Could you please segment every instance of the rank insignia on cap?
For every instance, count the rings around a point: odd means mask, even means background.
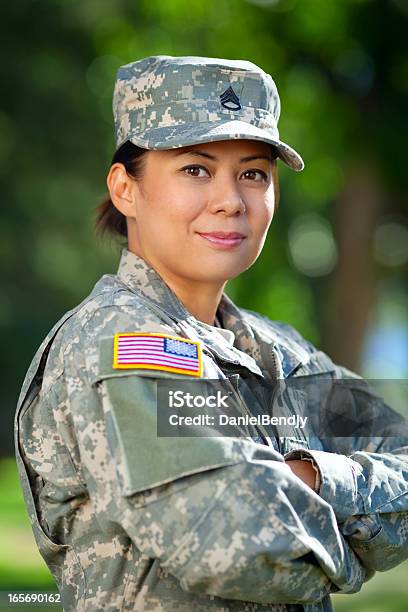
[[[242,107],[238,97],[230,85],[220,96],[221,105],[229,110],[240,110]]]
[[[202,354],[200,342],[160,333],[146,332],[137,332],[135,333],[117,333],[114,337],[114,349],[113,368],[118,369],[138,368],[156,370],[160,370],[194,376],[202,376]]]

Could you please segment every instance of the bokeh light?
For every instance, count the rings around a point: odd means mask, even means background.
[[[408,227],[398,222],[388,222],[380,225],[376,228],[374,236],[374,256],[377,262],[385,266],[392,267],[402,265],[408,263]]]
[[[296,268],[302,273],[311,277],[319,277],[330,273],[334,267],[337,259],[337,250],[330,224],[324,217],[314,213],[302,215],[295,219],[292,223],[289,229],[289,249],[292,260]]]

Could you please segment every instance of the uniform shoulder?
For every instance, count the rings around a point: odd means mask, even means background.
[[[305,350],[310,354],[317,352],[318,350],[311,342],[306,339],[291,325],[285,322],[277,321],[269,319],[267,316],[252,310],[240,308],[240,310],[244,315],[245,319],[250,325],[259,329],[268,336],[273,338],[280,344],[290,346],[292,344],[293,348],[300,347]]]
[[[141,331],[174,334],[175,332],[170,320],[166,320],[165,313],[161,316],[159,308],[155,308],[153,304],[141,294],[129,290],[123,284],[116,282],[114,275],[105,275],[95,286],[91,293],[79,304],[65,314],[53,328],[47,338],[52,341],[47,362],[47,370],[51,370],[57,376],[62,373],[67,355],[75,354],[77,358],[89,354],[93,351],[97,350],[100,338],[111,337],[120,332],[137,332]],[[57,330],[53,338],[53,331]]]
[[[167,319],[165,314],[140,292],[132,290],[120,281],[116,275],[106,274],[98,281],[90,294],[75,308],[72,324],[81,331],[91,331],[93,327],[98,328],[102,324],[115,319],[119,319],[119,324],[126,323],[144,326],[146,322],[163,322]]]
[[[129,326],[137,331],[144,331],[150,326],[162,325],[171,330],[166,315],[140,292],[132,291],[123,284],[118,282],[116,276],[110,275],[105,275],[90,294],[75,310],[74,314],[65,327],[65,334],[72,333],[89,335],[96,334],[112,334],[122,331],[128,331]]]

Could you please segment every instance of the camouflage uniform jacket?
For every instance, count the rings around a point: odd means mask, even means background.
[[[286,324],[274,322],[257,313],[240,309],[223,293],[217,314],[224,328],[235,332],[234,346],[215,328],[194,319],[156,272],[135,255],[124,248],[117,275],[104,275],[83,302],[63,316],[41,345],[27,373],[20,395],[16,416],[16,445],[19,473],[37,544],[57,583],[65,611],[137,610],[171,612],[260,610],[316,612],[331,609],[330,592],[355,593],[376,570],[386,570],[406,559],[408,549],[407,439],[371,438],[305,439],[300,430],[283,438],[265,430],[258,437],[158,438],[155,426],[155,384],[168,372],[138,369],[117,370],[112,367],[113,335],[118,332],[161,332],[201,341],[205,378],[225,378],[236,373],[274,379],[325,374],[340,378],[345,372]],[[284,462],[284,457],[313,457],[322,478],[318,494],[305,485]],[[361,401],[378,401],[368,394]]]

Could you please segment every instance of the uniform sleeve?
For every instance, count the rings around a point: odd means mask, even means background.
[[[192,444],[186,439],[174,438],[163,441],[154,429],[158,372],[98,370],[91,338],[83,339],[89,347],[85,352],[76,344],[65,352],[65,377],[86,483],[101,525],[108,530],[111,523],[119,524],[143,553],[158,560],[166,570],[178,579],[184,590],[232,599],[266,603],[317,602],[330,592],[356,592],[371,574],[364,569],[340,532],[331,506],[294,476],[281,456],[268,447],[244,440],[221,438],[194,439]]]
[[[408,449],[407,422],[390,408],[366,383],[344,368],[336,367],[337,375],[349,379],[347,410],[354,414],[364,414],[368,423],[361,429],[371,429],[372,436],[328,437],[324,439],[324,450],[295,450],[285,455],[285,459],[311,457],[318,468],[320,476],[319,494],[333,509],[344,536],[367,568],[382,571],[392,568],[408,558]],[[377,431],[388,431],[388,435],[374,435]],[[361,428],[362,419],[358,419],[356,429]]]

